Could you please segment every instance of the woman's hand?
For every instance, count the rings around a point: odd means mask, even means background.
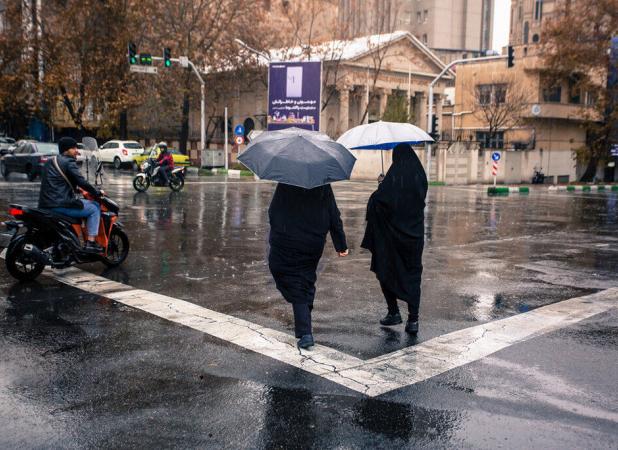
[[[348,256],[349,252],[349,249],[344,250],[346,251],[338,252],[339,257],[344,257]]]

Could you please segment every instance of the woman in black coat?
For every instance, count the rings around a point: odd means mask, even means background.
[[[425,201],[428,185],[426,175],[421,163],[409,144],[398,144],[393,151],[393,163],[377,190],[372,194],[368,202],[366,219],[367,223],[365,235],[361,246],[372,252],[371,269],[378,279],[388,307],[388,314],[379,322],[383,325],[394,325],[402,323],[397,301],[399,299],[407,303],[409,315],[406,331],[412,334],[418,333],[418,317],[421,291],[422,257],[424,242],[424,215]]]
[[[299,348],[307,348],[314,345],[311,323],[311,313],[315,294],[316,270],[325,245],[327,232],[330,232],[334,246],[340,257],[347,256],[348,252],[343,226],[331,186],[326,185],[311,189],[307,189],[280,183],[276,189],[269,209],[270,229],[270,243],[269,266],[277,287],[285,299],[293,305],[295,324],[295,332]]]

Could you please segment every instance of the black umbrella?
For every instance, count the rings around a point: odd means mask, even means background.
[[[265,132],[259,135],[237,159],[261,178],[310,189],[319,186],[342,180],[349,179],[356,159],[343,145],[337,143],[324,134],[293,127],[281,130]]]

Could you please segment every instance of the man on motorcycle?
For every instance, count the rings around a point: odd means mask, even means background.
[[[167,146],[166,142],[160,142],[158,145],[160,152],[157,161],[160,167],[160,172],[163,179],[166,185],[169,185],[170,175],[174,167],[173,157]]]
[[[76,158],[78,154],[77,143],[73,138],[64,137],[59,140],[58,144],[60,155],[49,159],[44,166],[41,182],[39,201],[39,209],[47,209],[59,214],[75,218],[86,218],[87,228],[87,237],[83,250],[94,253],[101,253],[105,250],[94,241],[99,231],[100,211],[98,202],[75,198],[75,190],[78,186],[91,194],[98,197],[103,193],[90,184],[81,174],[76,163]]]

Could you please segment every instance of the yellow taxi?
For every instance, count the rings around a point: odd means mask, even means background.
[[[134,156],[133,159],[134,160],[133,165],[134,170],[138,170],[141,165],[146,159],[151,158],[157,159],[160,153],[159,145],[154,145],[149,148],[145,149],[142,153]],[[170,149],[167,151],[171,152],[173,159],[175,167],[179,166],[181,167],[190,165],[190,160],[188,156],[182,154],[178,151],[174,149]]]

